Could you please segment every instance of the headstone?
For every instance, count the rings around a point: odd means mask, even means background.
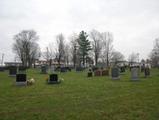
[[[141,72],[144,72],[145,68],[145,66],[143,64],[141,67]]]
[[[145,76],[146,77],[150,76],[150,69],[147,67],[146,67],[144,72]]]
[[[92,68],[93,72],[99,69],[98,68],[98,67],[93,66]]]
[[[81,67],[76,67],[76,71],[83,71],[83,68]]]
[[[16,76],[17,72],[17,67],[16,66],[12,66],[10,67],[9,68],[9,76]]]
[[[58,75],[56,74],[50,74],[48,81],[49,84],[54,84],[59,83],[58,79]]]
[[[102,70],[102,76],[109,76],[109,70]]]
[[[47,74],[47,66],[41,66],[41,73],[43,74]]]
[[[101,76],[101,70],[97,70],[94,72],[94,76]]]
[[[50,66],[50,73],[54,73],[55,69],[54,70],[54,66]]]
[[[26,67],[22,66],[19,66],[18,70],[18,74],[26,74]]]
[[[16,77],[16,85],[27,85],[27,79],[26,81],[27,77],[26,79],[26,74],[17,74]]]
[[[135,68],[131,68],[131,80],[138,80],[139,78],[139,68],[133,67]]]
[[[67,68],[65,67],[61,67],[60,72],[67,72]]]
[[[120,67],[120,71],[121,73],[125,72],[125,67]]]
[[[93,75],[91,68],[90,70],[89,68],[88,77],[92,77]]]
[[[3,66],[0,66],[0,72],[3,72],[5,69]]]
[[[67,71],[70,71],[71,73],[71,67],[66,67]]]
[[[111,76],[113,80],[117,80],[120,79],[119,73],[119,69],[117,67],[113,67],[111,70]]]

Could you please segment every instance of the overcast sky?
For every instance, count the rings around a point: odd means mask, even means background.
[[[37,32],[40,37],[39,43],[41,48],[43,49],[47,46],[49,42],[55,42],[55,36],[60,33],[64,34],[67,40],[72,33],[79,33],[82,29],[89,33],[90,30],[95,29],[101,32],[106,32],[108,31],[113,33],[114,39],[113,44],[115,49],[119,51],[124,54],[127,58],[132,52],[139,53],[141,58],[147,58],[150,52],[153,47],[153,43],[154,39],[159,37],[159,0],[56,0],[0,0],[0,58],[3,52],[5,55],[5,61],[14,61],[14,54],[12,53],[13,35],[14,35],[25,29],[33,29]]]

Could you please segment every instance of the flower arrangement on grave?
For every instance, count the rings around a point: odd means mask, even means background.
[[[59,81],[64,81],[64,79],[63,78],[59,78]]]
[[[29,79],[27,81],[27,85],[33,85],[35,82],[34,78]]]
[[[45,81],[46,79],[46,83],[47,81],[48,83],[49,77],[46,77]]]

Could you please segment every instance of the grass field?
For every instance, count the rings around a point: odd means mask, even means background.
[[[34,85],[30,86],[22,87],[15,86],[15,77],[8,77],[8,72],[0,72],[0,120],[159,120],[159,69],[152,69],[151,73],[151,77],[145,79],[143,74],[140,74],[140,81],[136,82],[130,81],[130,75],[129,71],[122,75],[120,80],[113,81],[108,77],[100,77],[86,78],[86,72],[74,72],[62,73],[58,75],[65,80],[60,84],[54,85],[50,85],[46,84],[47,75],[39,74],[39,71],[31,69],[27,71],[28,78],[33,77],[36,81]]]

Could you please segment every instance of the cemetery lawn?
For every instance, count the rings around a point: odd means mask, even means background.
[[[121,75],[121,80],[112,80],[108,77],[97,77],[87,78],[86,72],[79,72],[71,71],[73,72],[63,73],[59,74],[60,78],[64,79],[61,84],[51,85],[46,84],[47,75],[39,74],[39,70],[29,69],[27,73],[28,78],[34,78],[36,82],[31,86],[21,87],[15,86],[15,77],[9,77],[7,71],[3,72],[0,72],[0,120],[158,120],[159,118],[159,70],[154,68],[151,72],[151,77],[145,79],[143,74],[140,74],[140,81],[134,82],[130,81],[130,75],[129,71]]]

